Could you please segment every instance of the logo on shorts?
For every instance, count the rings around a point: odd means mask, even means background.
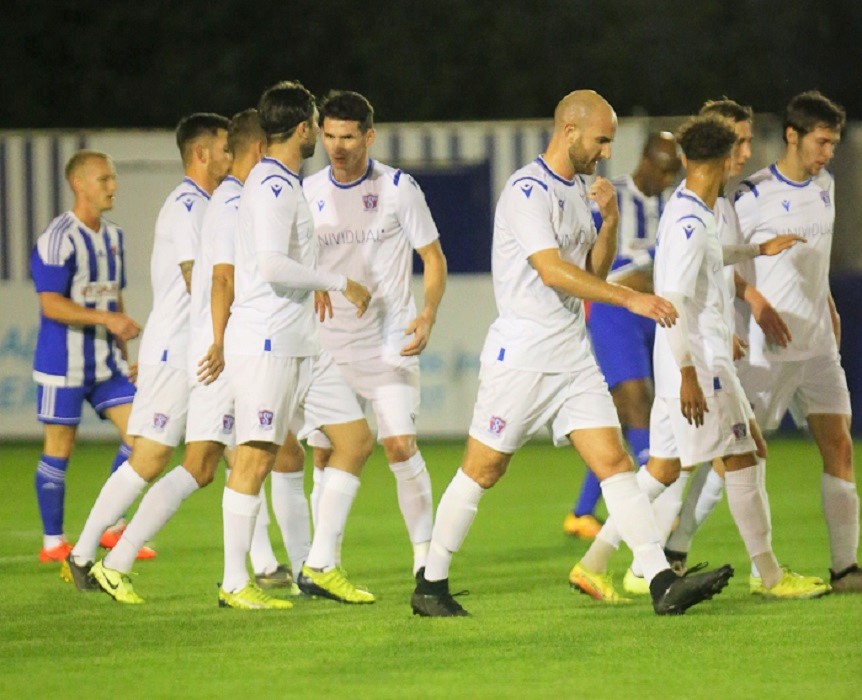
[[[273,423],[274,413],[269,410],[259,410],[258,413],[259,424],[261,428],[265,430],[269,430],[273,428]]]
[[[234,425],[235,420],[233,415],[225,414],[222,420],[222,431],[224,434],[228,434],[232,432]]]
[[[365,211],[372,211],[377,210],[378,206],[378,195],[374,194],[367,194],[362,196]]]
[[[744,439],[747,435],[747,427],[745,423],[736,423],[732,427],[733,434],[736,440],[740,440]]]
[[[491,416],[489,423],[489,431],[492,435],[499,436],[506,427],[506,421],[502,418],[495,416]]]
[[[162,413],[155,413],[153,417],[153,427],[155,431],[163,433],[169,421],[169,416]]]
[[[416,421],[416,414],[415,412],[411,412],[410,415],[411,422],[415,425]]]

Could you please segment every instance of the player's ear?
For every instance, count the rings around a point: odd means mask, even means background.
[[[790,145],[797,146],[799,139],[799,133],[792,126],[788,126],[785,131],[786,142]]]
[[[366,148],[371,146],[375,140],[376,136],[376,132],[373,127],[368,129],[365,135],[365,144]]]
[[[206,145],[201,141],[196,143],[193,149],[194,157],[200,162],[204,164],[208,162],[210,153],[207,145]]]

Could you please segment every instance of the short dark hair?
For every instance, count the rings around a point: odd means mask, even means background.
[[[677,139],[687,159],[695,162],[712,160],[727,157],[737,139],[735,131],[725,120],[714,114],[709,114],[691,117],[681,126],[677,134]]]
[[[316,102],[314,95],[298,81],[281,81],[266,90],[261,96],[258,107],[261,125],[269,141],[283,141],[289,139],[300,123],[308,122],[313,118]]]
[[[735,123],[753,120],[753,111],[751,107],[746,105],[742,105],[731,99],[725,96],[718,100],[708,100],[704,103],[699,112],[700,115],[715,114],[725,118],[732,119]]]
[[[176,141],[184,164],[188,164],[191,144],[200,137],[205,135],[216,136],[219,130],[228,130],[230,125],[228,118],[215,113],[194,113],[181,119],[176,128]]]
[[[818,91],[813,90],[801,93],[791,99],[785,110],[783,136],[786,142],[786,132],[788,127],[793,128],[801,137],[820,126],[841,132],[847,120],[845,110]]]
[[[326,95],[320,105],[319,125],[322,125],[325,118],[347,121],[355,121],[359,123],[359,130],[364,133],[373,127],[374,110],[367,98],[357,92],[340,90],[333,90]]]
[[[255,142],[265,140],[266,136],[262,128],[258,111],[254,108],[249,108],[236,114],[231,118],[228,133],[228,147],[234,155],[243,153]]]

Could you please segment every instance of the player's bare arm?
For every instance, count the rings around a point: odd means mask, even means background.
[[[761,293],[753,286],[748,283],[737,271],[735,277],[735,284],[736,296],[747,303],[757,324],[761,327],[768,343],[781,347],[786,347],[792,340],[790,329],[775,309]]]
[[[210,384],[218,378],[224,369],[224,335],[234,297],[234,265],[221,263],[213,266],[211,294],[211,313],[213,332],[213,342],[207,352],[198,363],[197,379],[204,384]]]
[[[435,241],[416,250],[423,262],[424,307],[417,317],[410,322],[405,331],[405,335],[413,335],[412,341],[403,347],[400,354],[404,356],[419,355],[427,345],[445,289],[447,274],[447,263],[441,247],[439,241]]]
[[[116,337],[116,344],[121,353],[123,360],[126,361],[128,370],[128,379],[134,384],[136,383],[138,371],[138,364],[135,362],[130,362],[129,357],[127,341]],[[117,302],[117,312],[125,314],[124,300],[122,294],[119,292]]]
[[[551,248],[534,253],[529,258],[530,263],[540,276],[545,285],[567,294],[589,300],[623,307],[634,313],[654,320],[663,327],[673,326],[678,316],[677,311],[673,304],[665,299],[651,294],[643,294],[622,286],[610,283],[562,259],[559,254],[559,249]]]
[[[828,296],[828,301],[832,325],[837,344],[840,348],[841,336],[841,320],[839,315],[831,291]]]
[[[121,312],[104,311],[85,307],[58,293],[52,292],[40,292],[39,296],[41,309],[45,317],[66,325],[89,326],[102,325],[114,336],[121,341],[131,340],[139,335],[141,328],[132,318]]]
[[[602,217],[602,225],[595,244],[587,257],[587,270],[602,279],[606,278],[616,256],[617,250],[617,231],[619,219],[619,213],[615,187],[610,181],[602,177],[597,177],[589,190],[588,197],[595,202]]]
[[[187,293],[191,293],[192,270],[194,265],[193,259],[188,261],[183,261],[179,263],[181,273],[185,283]]]

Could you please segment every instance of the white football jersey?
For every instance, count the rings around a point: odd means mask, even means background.
[[[614,281],[635,270],[648,272],[652,269],[658,225],[668,196],[673,190],[668,190],[657,196],[649,197],[645,195],[638,189],[630,174],[612,180],[616,193],[619,212],[619,222],[617,232],[617,254],[608,277],[608,281]]]
[[[234,242],[237,226],[237,213],[243,184],[233,176],[228,176],[213,193],[202,222],[200,243],[193,267],[190,306],[190,334],[188,358],[189,376],[196,377],[198,362],[207,351],[213,339],[211,308],[212,270],[216,263],[234,264]]]
[[[305,179],[303,188],[313,216],[317,243],[317,267],[341,273],[367,287],[371,295],[369,307],[361,318],[356,318],[356,308],[341,294],[332,294],[333,317],[319,326],[322,345],[340,363],[386,355],[399,355],[402,347],[409,342],[404,330],[417,314],[410,284],[413,250],[431,244],[440,237],[419,185],[410,175],[370,159],[366,173],[353,183],[340,183],[333,179],[330,166]]]
[[[736,303],[735,274],[735,265],[726,265],[723,270],[723,275],[728,288],[728,302],[726,306],[726,319],[730,331],[745,340],[748,333],[747,327],[749,307],[744,302]],[[722,246],[737,246],[745,244],[733,204],[726,196],[718,196],[714,209],[719,233],[719,238]]]
[[[316,250],[312,218],[304,196],[300,177],[277,160],[265,156],[251,171],[242,190],[238,214],[238,229],[235,245],[235,296],[226,332],[225,353],[236,355],[259,355],[265,352],[284,357],[316,356],[321,351],[313,309],[313,291],[278,287],[278,291],[261,277],[257,260],[258,253],[279,252],[309,268],[315,268]]]
[[[759,244],[779,234],[790,233],[801,235],[807,241],[775,256],[759,256],[751,263],[740,268],[747,281],[756,287],[785,320],[793,337],[787,348],[767,345],[763,332],[753,320],[748,324],[751,362],[780,359],[799,360],[838,352],[828,305],[830,260],[834,221],[834,179],[825,169],[816,177],[800,183],[785,178],[774,164],[761,170],[742,182],[735,198],[735,206],[745,242]]]
[[[545,285],[529,261],[530,256],[542,250],[557,249],[564,260],[585,269],[587,255],[595,243],[597,234],[588,203],[586,186],[582,177],[567,181],[551,171],[541,157],[513,173],[506,184],[496,206],[492,255],[492,269],[495,297],[499,315],[490,327],[481,356],[483,362],[501,362],[513,368],[546,373],[578,371],[595,363],[586,333],[582,300],[555,290]]]
[[[685,296],[685,308],[678,311],[686,314],[692,356],[702,390],[707,397],[712,395],[717,381],[734,373],[731,351],[732,341],[727,319],[728,289],[724,275],[722,247],[715,215],[698,196],[686,188],[684,180],[667,203],[659,227],[654,272],[655,293],[661,296],[674,293]],[[657,326],[654,349],[654,362],[656,395],[665,398],[679,397],[681,374],[670,349],[664,328]]]
[[[151,262],[151,280],[153,292],[153,306],[144,330],[139,351],[139,362],[151,365],[166,362],[169,366],[186,371],[189,330],[189,296],[180,268],[180,262],[194,261],[200,240],[200,232],[205,210],[211,197],[187,176],[168,196],[157,218]]]

